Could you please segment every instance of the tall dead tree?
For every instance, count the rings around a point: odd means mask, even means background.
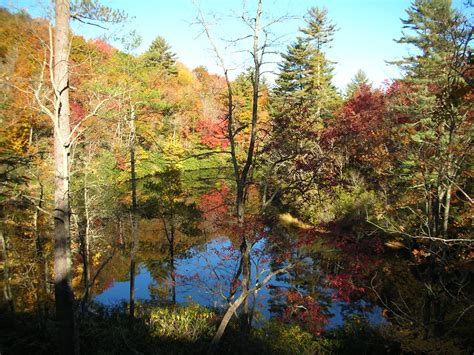
[[[130,108],[130,118],[129,116],[130,134],[129,143],[131,174],[131,191],[132,195],[131,218],[131,228],[132,240],[130,262],[130,317],[133,319],[135,315],[135,285],[136,263],[136,254],[138,250],[138,227],[137,202],[136,179],[136,172],[135,168],[136,162],[135,156],[136,144],[135,110],[135,107],[130,97],[129,96]]]
[[[252,38],[252,47],[249,51],[252,59],[252,65],[250,69],[252,86],[252,108],[250,128],[247,139],[249,143],[244,152],[244,159],[239,159],[241,152],[237,151],[236,137],[248,127],[244,124],[239,124],[235,111],[234,96],[228,68],[213,39],[208,25],[200,8],[196,5],[198,12],[198,21],[201,25],[208,39],[217,58],[218,63],[223,72],[227,88],[227,111],[226,115],[227,125],[227,137],[229,141],[230,152],[236,189],[236,199],[235,203],[236,217],[240,232],[240,249],[241,255],[240,266],[236,276],[236,280],[242,275],[241,294],[232,302],[232,294],[228,309],[224,315],[218,330],[212,342],[213,346],[217,344],[222,336],[228,323],[239,307],[243,305],[241,316],[241,329],[244,335],[249,332],[252,319],[248,296],[268,282],[270,278],[264,277],[263,281],[251,288],[251,254],[252,244],[251,237],[245,233],[246,200],[252,178],[252,172],[255,162],[259,116],[258,108],[262,74],[263,59],[270,45],[268,27],[275,23],[280,22],[283,18],[270,21],[267,25],[262,25],[262,0],[258,0],[255,14],[251,16],[244,14],[240,17],[250,30],[250,34],[242,39]],[[277,270],[276,274],[284,271]]]
[[[75,347],[74,299],[71,284],[70,228],[69,173],[70,123],[69,83],[70,11],[70,5],[68,0],[55,0],[55,21],[53,53],[53,74],[52,83],[54,91],[54,156],[55,178],[54,211],[54,236],[55,240],[54,251],[54,275],[56,310],[58,325],[58,340],[60,351],[65,354],[79,352]]]
[[[54,271],[55,301],[58,335],[58,345],[61,354],[79,353],[78,331],[75,325],[74,304],[74,297],[71,285],[71,256],[70,243],[71,239],[70,218],[71,213],[70,202],[70,153],[73,145],[79,136],[81,125],[91,117],[95,117],[107,99],[98,102],[94,109],[72,128],[70,124],[69,77],[69,56],[71,43],[70,18],[83,22],[85,18],[93,21],[118,23],[125,18],[124,14],[96,3],[82,1],[56,0],[54,4],[54,32],[50,25],[49,32],[49,47],[45,45],[45,56],[39,78],[38,84],[33,93],[40,110],[51,119],[54,133],[54,161],[55,181],[54,204]],[[51,92],[46,88],[46,75],[48,67]]]

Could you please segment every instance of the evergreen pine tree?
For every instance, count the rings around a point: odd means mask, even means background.
[[[277,97],[281,97],[285,99],[291,98],[296,99],[304,99],[306,95],[309,79],[310,70],[308,60],[310,53],[309,45],[300,37],[298,37],[296,42],[287,47],[287,53],[282,54],[283,62],[279,64],[280,74],[276,81],[276,87],[274,92]]]
[[[171,51],[171,47],[163,37],[158,36],[151,44],[148,50],[144,53],[143,59],[146,65],[152,67],[157,67],[168,74],[175,75],[177,74],[176,61],[176,54]]]
[[[459,216],[461,210],[468,211],[471,206],[459,200],[451,201],[458,188],[461,192],[473,184],[468,175],[472,158],[472,87],[469,83],[469,55],[472,36],[472,26],[467,18],[453,8],[450,0],[415,0],[407,11],[407,19],[403,21],[405,31],[398,42],[413,46],[410,55],[395,63],[405,72],[405,76],[396,86],[395,99],[391,111],[403,117],[403,124],[398,128],[401,144],[399,148],[404,154],[395,173],[398,195],[404,190],[412,195],[411,200],[403,202],[403,210],[397,211],[395,224],[400,225],[401,235],[414,237],[413,242],[416,248],[421,237],[425,239],[422,247],[438,257],[427,260],[414,271],[423,281],[426,287],[423,301],[424,305],[421,317],[424,321],[423,328],[426,337],[431,336],[438,338],[445,334],[447,327],[453,324],[444,311],[452,306],[452,294],[445,285],[462,284],[462,276],[451,271],[459,265],[463,249],[462,243],[457,245],[452,242],[464,234],[452,215],[454,210]]]
[[[347,85],[346,90],[346,97],[348,98],[352,97],[355,92],[363,85],[370,87],[371,87],[371,84],[366,74],[363,70],[359,69],[355,76],[351,79],[351,82]]]
[[[404,82],[407,89],[395,108],[409,118],[401,131],[408,143],[407,148],[407,160],[400,163],[402,168],[423,189],[428,205],[432,207],[426,216],[430,226],[430,235],[439,236],[447,236],[450,216],[451,192],[453,184],[458,181],[457,185],[461,185],[461,171],[467,169],[465,165],[466,158],[472,150],[472,126],[469,121],[468,112],[473,109],[469,98],[470,87],[466,76],[469,71],[469,56],[472,28],[467,18],[457,11],[453,9],[449,0],[415,0],[407,12],[408,18],[402,21],[407,30],[397,42],[413,45],[416,49],[415,54],[396,62],[405,72]]]
[[[332,42],[334,35],[337,30],[336,25],[332,23],[329,19],[327,15],[327,8],[322,8],[313,7],[309,9],[306,19],[305,17],[306,27],[300,29],[300,31],[306,35],[306,39],[311,42],[315,50],[322,51],[324,47],[326,47]]]
[[[289,46],[286,53],[281,56],[283,60],[279,67],[280,71],[272,97],[272,139],[268,147],[269,155],[267,160],[275,170],[275,178],[283,186],[299,186],[303,188],[312,184],[317,175],[322,173],[320,169],[323,160],[327,159],[319,145],[319,138],[326,122],[330,120],[335,108],[339,101],[339,96],[332,82],[333,63],[327,59],[324,51],[329,45],[332,40],[336,27],[328,20],[326,9],[311,8],[306,19],[306,26],[300,30],[303,36],[297,38],[296,42]]]
[[[306,19],[307,26],[299,30],[305,35],[303,37],[299,37],[295,43],[288,47],[287,53],[282,55],[284,61],[279,65],[280,72],[274,92],[276,110],[281,113],[295,108],[290,105],[297,105],[304,113],[305,117],[299,117],[298,120],[309,120],[318,125],[323,124],[324,119],[329,117],[339,98],[336,88],[331,83],[333,76],[333,63],[327,59],[323,50],[328,47],[337,28],[327,19],[327,9],[311,8]]]

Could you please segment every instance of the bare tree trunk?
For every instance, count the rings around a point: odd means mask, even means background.
[[[90,300],[90,251],[90,220],[89,207],[88,203],[89,198],[87,182],[87,173],[86,171],[84,178],[83,194],[82,199],[83,197],[84,210],[80,220],[79,227],[78,225],[79,238],[81,245],[81,249],[83,268],[84,295],[82,299],[81,305],[82,311],[85,311]]]
[[[239,225],[243,232],[245,213],[245,199],[248,183],[249,172],[254,162],[254,157],[255,145],[257,137],[258,109],[260,78],[260,71],[261,61],[259,43],[260,21],[262,10],[262,1],[260,0],[258,2],[253,38],[253,48],[254,70],[252,74],[252,86],[253,90],[252,103],[252,120],[251,131],[247,156],[240,178],[237,179],[238,192],[237,193],[237,208]],[[242,267],[242,289],[248,296],[248,292],[251,279],[251,263],[250,259],[251,245],[247,242],[245,234],[243,234],[241,247]],[[244,335],[250,331],[251,325],[250,323],[251,317],[249,313],[249,298],[246,296],[244,300],[244,305],[241,320],[241,330]]]
[[[240,248],[241,256],[241,260],[240,264],[242,268],[242,282],[241,287],[243,293],[247,294],[250,286],[250,250],[245,233],[245,199],[243,186],[239,183],[237,190],[237,196],[236,200],[237,208],[237,215],[238,223],[241,235],[241,243]],[[241,330],[244,335],[249,329],[249,298],[245,297],[243,300],[243,307],[241,317]]]
[[[443,203],[445,191],[443,191],[443,190],[440,183],[438,181],[437,193],[435,203],[435,208],[436,208],[434,212],[435,214],[435,236],[438,237],[442,234],[443,212]]]
[[[217,333],[213,340],[213,347],[218,343],[231,317],[241,304],[245,301],[243,313],[241,319],[241,325],[245,334],[250,328],[249,305],[248,298],[250,283],[250,254],[251,244],[249,244],[245,232],[245,198],[249,183],[249,174],[254,162],[254,156],[257,136],[258,108],[259,93],[262,59],[265,49],[266,44],[262,47],[259,41],[260,27],[260,23],[262,12],[262,0],[258,0],[256,15],[252,20],[254,23],[252,36],[253,40],[252,56],[254,63],[252,75],[252,117],[251,128],[248,147],[245,160],[241,169],[239,162],[235,138],[240,128],[234,127],[234,110],[232,86],[228,75],[228,71],[220,54],[212,39],[206,22],[200,10],[198,17],[211,44],[217,57],[224,74],[227,88],[227,134],[230,145],[230,150],[235,180],[237,188],[236,195],[236,209],[238,225],[241,231],[241,243],[240,247],[241,253],[242,279],[242,292],[235,302],[230,306],[221,322]],[[232,299],[232,293],[230,299]]]
[[[48,272],[47,261],[44,250],[44,239],[40,230],[39,224],[40,212],[42,206],[44,191],[43,186],[40,182],[40,194],[38,203],[35,207],[33,223],[34,225],[34,230],[36,246],[36,254],[38,266],[39,274],[39,286],[37,292],[38,305],[39,317],[39,323],[41,328],[44,329],[47,311],[46,305],[48,289],[47,288],[47,274]]]
[[[176,283],[175,266],[174,245],[174,239],[175,229],[173,224],[172,226],[171,233],[170,246],[169,244],[170,254],[170,258],[171,278],[171,282],[172,300],[172,304],[176,304]]]
[[[227,310],[222,319],[220,323],[217,331],[211,343],[211,347],[209,353],[213,353],[216,347],[219,343],[229,322],[234,314],[248,295],[248,293],[243,291],[236,300]]]
[[[249,289],[250,287],[251,275],[250,246],[244,236],[241,247],[242,269],[242,292],[248,294]],[[245,296],[241,317],[241,331],[244,336],[249,333],[251,326],[251,318],[249,302],[250,298]]]
[[[118,242],[119,246],[123,246],[124,244],[123,227],[123,222],[122,217],[120,214],[118,217]]]
[[[70,226],[69,177],[69,157],[70,131],[69,121],[70,117],[69,94],[69,67],[68,63],[70,34],[69,24],[70,18],[70,5],[68,0],[56,0],[55,5],[54,67],[54,83],[56,120],[54,130],[55,190],[54,233],[55,237],[54,258],[54,274],[56,309],[56,313],[58,324],[58,337],[59,349],[62,354],[79,353],[75,340],[74,298],[71,286]]]
[[[15,315],[15,306],[13,294],[11,287],[10,280],[10,270],[8,254],[8,241],[4,234],[2,229],[0,229],[0,242],[2,249],[2,258],[4,265],[3,271],[4,283],[4,289],[3,291],[5,300],[8,305],[13,316]]]
[[[172,304],[176,304],[176,285],[175,264],[175,230],[176,230],[174,222],[174,215],[172,215],[168,218],[171,220],[169,228],[167,225],[167,217],[162,213],[161,217],[163,224],[166,238],[168,242],[169,248],[169,260],[171,284],[171,296]]]
[[[251,293],[257,292],[271,280],[275,276],[281,274],[285,272],[293,266],[291,264],[283,268],[277,270],[268,274],[263,278],[262,282],[258,283],[252,288],[247,291],[243,291],[235,301],[226,311],[219,325],[218,329],[211,342],[209,353],[214,353],[219,342],[222,337],[227,326],[233,315],[248,296]]]
[[[453,185],[449,184],[445,193],[445,202],[444,206],[443,223],[443,235],[446,239],[448,236],[448,232],[449,220],[450,212],[451,196],[452,186]]]
[[[431,316],[432,298],[429,294],[426,294],[424,298],[424,302],[422,310],[422,314],[424,330],[424,337],[427,338],[429,337],[431,320]]]
[[[131,131],[130,144],[130,152],[131,174],[132,201],[131,222],[132,241],[130,263],[130,316],[133,320],[135,316],[135,292],[136,256],[138,245],[138,231],[137,208],[136,182],[135,161],[135,143],[136,133],[135,131],[134,112],[132,108],[132,114],[130,122]]]

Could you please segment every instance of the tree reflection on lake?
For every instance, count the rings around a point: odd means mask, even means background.
[[[175,284],[172,279],[170,265],[166,255],[160,254],[159,242],[146,247],[147,252],[140,256],[141,262],[136,280],[136,296],[138,300],[152,300],[162,303],[172,302],[174,288],[176,292],[176,302],[182,304],[195,303],[223,310],[227,307],[227,299],[233,278],[239,266],[239,251],[227,237],[218,237],[209,241],[203,240],[198,244],[181,251],[174,262],[175,272]],[[380,324],[386,322],[382,315],[382,309],[363,298],[355,300],[342,301],[335,298],[336,289],[328,288],[324,281],[324,270],[318,269],[322,276],[312,280],[311,284],[298,278],[298,274],[292,273],[275,278],[259,291],[252,301],[255,305],[255,322],[258,326],[258,320],[282,316],[288,292],[297,290],[305,294],[317,291],[324,316],[328,318],[327,329],[342,325],[347,317],[358,315],[366,319],[372,324]],[[106,289],[95,297],[96,301],[109,306],[128,301],[129,282],[126,273],[108,285]],[[262,278],[266,272],[272,268],[272,256],[265,239],[261,239],[253,246],[252,265],[252,283],[256,282],[256,275]],[[309,256],[305,261],[305,267],[310,267],[314,262]],[[156,236],[156,240],[164,237]],[[150,251],[155,248],[155,252]]]

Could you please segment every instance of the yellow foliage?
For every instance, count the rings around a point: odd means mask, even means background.
[[[291,214],[287,213],[283,213],[278,216],[280,223],[281,223],[287,227],[294,227],[303,229],[307,229],[311,228],[311,226],[292,216]]]
[[[194,341],[205,336],[211,336],[215,331],[214,325],[215,313],[203,307],[196,305],[192,305],[188,307],[165,307],[152,309],[149,316],[148,325],[152,330],[154,335],[167,338],[184,340],[189,341]]]
[[[101,252],[99,252],[95,253],[92,257],[92,261],[94,265],[99,265],[100,263],[100,259],[102,256]]]
[[[178,83],[183,86],[192,85],[194,81],[194,76],[192,72],[190,70],[180,63],[177,63],[178,75]]]
[[[389,248],[394,249],[396,250],[406,248],[406,246],[402,243],[400,241],[392,240],[393,241],[388,241],[383,244]]]
[[[22,153],[27,146],[29,139],[30,128],[30,124],[24,120],[20,118],[20,122],[9,128],[5,133],[6,134],[7,146],[13,151],[17,153]]]
[[[82,275],[80,274],[77,276],[73,277],[71,281],[72,287],[74,289],[78,287],[81,283],[82,279]]]
[[[172,137],[170,137],[164,142],[163,147],[163,152],[165,159],[177,164],[179,160],[184,156],[185,150],[180,140],[179,139],[175,139]]]

